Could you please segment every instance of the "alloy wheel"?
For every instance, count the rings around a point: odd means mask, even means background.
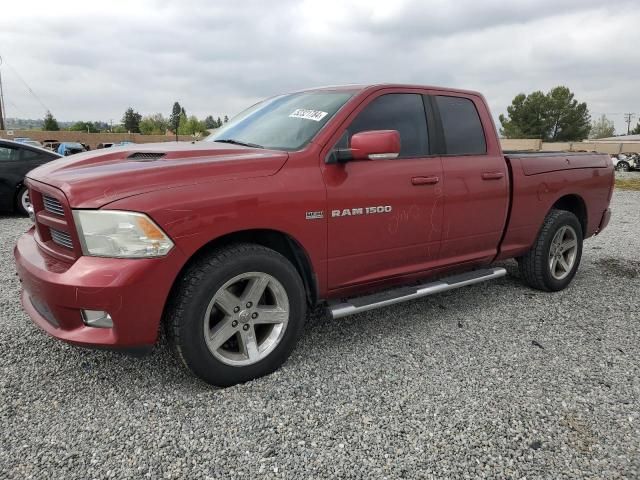
[[[275,349],[282,339],[288,323],[290,310],[288,297],[285,289],[275,277],[263,272],[248,272],[236,276],[225,283],[214,295],[209,304],[204,317],[204,333],[207,346],[215,358],[230,366],[244,366],[256,363],[268,356]]]
[[[577,235],[572,226],[565,225],[558,230],[552,239],[549,251],[549,266],[552,277],[557,280],[561,280],[568,276],[572,270],[577,257],[578,246]]]

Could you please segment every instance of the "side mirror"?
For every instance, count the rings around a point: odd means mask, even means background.
[[[353,159],[356,160],[382,159],[390,159],[397,158],[400,152],[401,144],[399,131],[395,130],[374,130],[370,131],[365,131],[354,134],[351,138],[350,147]]]

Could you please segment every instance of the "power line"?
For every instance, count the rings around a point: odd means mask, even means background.
[[[13,66],[5,61],[4,63],[10,67],[13,72],[23,84],[26,88],[31,94],[40,104],[44,109],[46,111],[50,111],[50,110],[39,97]]]

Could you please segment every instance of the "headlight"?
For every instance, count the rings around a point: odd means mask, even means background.
[[[110,210],[74,210],[73,213],[84,255],[107,257],[134,258],[144,258],[164,256],[172,249],[173,243],[163,231],[148,217],[142,213]]]

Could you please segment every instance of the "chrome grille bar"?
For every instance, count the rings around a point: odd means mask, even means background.
[[[47,212],[62,216],[64,216],[64,209],[60,201],[53,197],[47,195],[43,195],[43,200],[44,208]]]
[[[68,233],[57,230],[50,228],[50,232],[53,242],[61,246],[71,249],[73,249],[73,242],[71,237]]]

